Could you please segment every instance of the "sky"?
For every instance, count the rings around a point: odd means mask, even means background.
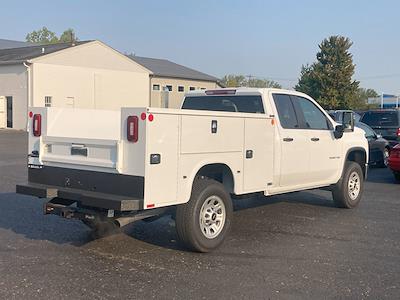
[[[167,59],[218,77],[228,74],[242,74],[275,80],[287,88],[292,88],[297,82],[302,65],[314,62],[320,41],[331,35],[342,35],[350,38],[354,42],[351,51],[356,68],[354,79],[359,80],[362,87],[374,89],[378,92],[400,94],[400,1],[367,1],[349,0],[321,1],[307,0],[256,1],[219,0],[186,1],[170,0],[166,1],[82,0],[59,1],[55,0],[27,1],[0,1],[2,13],[0,32],[0,38],[19,40],[24,40],[27,33],[45,26],[60,35],[66,28],[73,28],[80,40],[90,40],[97,39],[122,52],[135,53],[135,55]]]

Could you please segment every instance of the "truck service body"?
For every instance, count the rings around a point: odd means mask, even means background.
[[[45,213],[57,214],[69,218],[78,218],[94,228],[98,222],[123,225],[136,220],[155,216],[173,207],[177,225],[178,235],[188,247],[197,251],[210,251],[219,245],[229,230],[231,214],[230,195],[240,195],[261,192],[266,196],[295,191],[325,187],[332,188],[335,202],[338,206],[351,208],[358,204],[362,191],[362,182],[367,173],[368,144],[361,129],[337,124],[314,100],[304,94],[293,91],[274,89],[233,88],[190,92],[186,95],[181,109],[149,108],[123,108],[119,111],[84,110],[58,108],[30,108],[29,130],[28,183],[17,187],[17,192],[50,199],[45,206]]]

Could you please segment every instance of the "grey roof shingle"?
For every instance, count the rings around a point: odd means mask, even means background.
[[[217,82],[220,80],[215,77],[189,68],[164,59],[159,59],[129,55],[128,56],[129,58],[151,71],[155,76],[188,79],[207,81]]]
[[[5,49],[0,49],[0,64],[12,64],[21,63],[31,59],[45,55],[62,50],[67,48],[74,47],[69,43],[56,43],[58,44],[39,45],[24,47]],[[91,41],[80,41],[75,43],[75,45],[78,45],[86,43]]]
[[[18,41],[11,40],[5,39],[0,39],[0,49],[5,49],[14,48],[31,46],[35,45],[34,43]]]

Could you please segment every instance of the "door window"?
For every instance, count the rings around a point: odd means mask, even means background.
[[[305,98],[297,96],[292,96],[293,101],[297,101],[296,102],[304,118],[304,125],[305,129],[317,129],[328,130],[329,128],[328,121],[326,117],[318,107],[313,103],[309,100]]]
[[[273,94],[273,98],[275,103],[276,108],[278,112],[280,122],[282,127],[288,129],[292,129],[299,128],[298,120],[295,111],[293,104],[289,95],[281,94]]]

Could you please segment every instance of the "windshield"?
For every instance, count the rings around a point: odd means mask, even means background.
[[[252,113],[264,113],[263,103],[261,96],[257,95],[236,96],[228,95],[222,95],[220,96],[190,96],[186,97],[182,106],[182,109],[202,110],[219,111],[237,112]]]
[[[398,113],[394,111],[390,111],[386,112],[367,112],[363,115],[362,120],[362,122],[368,124],[368,125],[373,127],[378,126],[382,126],[395,127],[399,126]]]

